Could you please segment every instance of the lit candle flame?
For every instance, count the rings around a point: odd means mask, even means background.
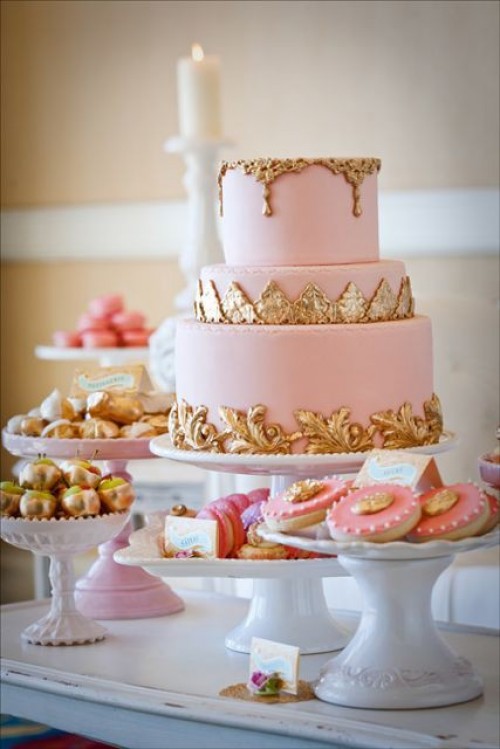
[[[199,44],[195,43],[192,46],[192,59],[195,61],[199,62],[203,60],[204,56],[203,48]]]

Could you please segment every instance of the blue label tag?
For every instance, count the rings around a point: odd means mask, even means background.
[[[117,373],[94,379],[90,379],[84,374],[78,376],[78,384],[83,391],[92,392],[100,391],[112,388],[126,389],[134,387],[134,377],[127,373]]]
[[[392,482],[407,485],[412,485],[417,475],[417,468],[411,464],[403,463],[381,466],[375,457],[368,460],[367,471],[370,478],[377,483]]]

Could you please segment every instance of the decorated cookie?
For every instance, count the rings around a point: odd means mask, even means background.
[[[493,496],[492,494],[485,492],[485,495],[488,501],[490,510],[490,514],[485,524],[481,530],[478,535],[483,535],[489,532],[495,528],[500,521],[500,503],[499,499]]]
[[[484,492],[472,483],[458,483],[431,490],[420,497],[422,516],[419,522],[408,535],[408,540],[415,542],[421,542],[438,539],[457,540],[476,535],[481,532],[490,516],[490,505]]]
[[[314,479],[307,479],[296,482],[264,504],[262,509],[265,522],[269,529],[287,532],[310,526],[323,521],[329,508],[347,493],[350,483],[336,478],[318,480]]]
[[[395,484],[385,484],[382,483],[353,490],[334,505],[328,513],[326,521],[329,532],[333,539],[339,541],[363,541],[381,543],[403,538],[419,521],[421,514],[421,505],[411,489]]]

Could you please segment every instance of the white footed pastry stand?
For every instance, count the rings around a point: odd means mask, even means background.
[[[54,361],[88,361],[97,360],[101,366],[117,366],[135,361],[142,362],[147,362],[149,355],[149,347],[115,347],[104,348],[60,347],[45,345],[39,345],[35,347],[35,354],[38,359]]]
[[[117,529],[113,537],[106,538],[106,544],[99,541],[98,557],[84,576],[76,582],[75,598],[78,609],[83,615],[95,619],[114,619],[145,618],[176,613],[184,608],[183,600],[165,583],[141,569],[126,569],[114,561],[113,553],[126,545],[133,527],[129,519],[122,528]],[[64,439],[25,437],[8,433],[4,430],[2,434],[2,444],[11,454],[25,458],[35,458],[41,454],[54,459],[65,459],[77,457],[105,462],[105,472],[121,477],[131,482],[133,477],[126,471],[128,460],[154,458],[147,439]],[[90,543],[85,549],[91,549],[95,544]]]
[[[346,648],[324,666],[314,687],[317,698],[328,702],[349,707],[405,709],[442,706],[468,701],[483,693],[482,681],[474,671],[470,662],[453,651],[442,639],[432,618],[431,593],[437,578],[451,563],[456,554],[497,544],[500,536],[498,529],[482,537],[474,537],[458,541],[435,541],[418,544],[395,542],[381,544],[362,542],[341,543],[320,536],[327,535],[323,524],[298,535],[262,531],[263,537],[269,540],[323,553],[337,554],[339,563],[355,578],[364,596],[364,607],[360,624],[354,636]]]
[[[327,607],[322,584],[322,577],[345,576],[336,559],[252,561],[224,559],[213,560],[179,559],[166,559],[162,555],[163,528],[157,525],[131,535],[131,548],[119,550],[114,559],[122,564],[140,564],[150,572],[161,576],[254,578],[254,588],[249,611],[245,621],[227,635],[225,642],[227,648],[246,653],[250,652],[251,637],[257,636],[298,646],[303,654],[340,650],[349,641],[346,633],[336,622]],[[271,494],[274,495],[301,478],[336,474],[343,475],[357,472],[366,458],[366,454],[293,455],[240,455],[183,451],[173,448],[168,434],[152,440],[150,447],[152,452],[162,457],[225,473],[272,476]],[[433,446],[436,452],[447,448],[453,440],[450,436],[442,445]]]
[[[31,551],[37,555],[49,556],[50,560],[50,579],[52,591],[51,607],[47,614],[23,630],[21,636],[27,642],[40,645],[73,645],[90,643],[103,639],[107,630],[77,610],[75,605],[73,563],[73,557],[107,541],[118,533],[128,521],[129,512],[97,516],[99,517],[42,520],[2,517],[0,521],[1,536],[4,541],[20,549]]]

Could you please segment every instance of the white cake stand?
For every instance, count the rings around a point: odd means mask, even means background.
[[[438,577],[451,563],[456,554],[497,544],[500,534],[498,529],[484,536],[455,541],[435,541],[418,544],[395,542],[383,544],[358,542],[342,543],[313,535],[326,536],[324,525],[306,533],[293,535],[263,530],[262,536],[269,540],[323,553],[337,554],[339,563],[356,579],[364,596],[364,607],[360,624],[353,638],[344,650],[325,665],[315,686],[316,696],[323,701],[351,707],[383,709],[423,708],[454,704],[474,699],[483,692],[482,682],[468,661],[454,652],[442,639],[432,618],[431,597],[433,587]]]
[[[68,347],[60,347],[45,345],[39,345],[35,347],[35,353],[36,357],[42,360],[59,361],[87,361],[98,360],[101,366],[117,366],[133,361],[147,362],[149,357],[149,347],[120,347],[98,348]]]
[[[73,645],[90,643],[103,639],[107,633],[104,627],[88,618],[76,609],[74,591],[73,556],[86,551],[116,535],[128,521],[129,513],[125,512],[87,518],[80,518],[41,520],[1,517],[0,528],[2,539],[13,546],[50,558],[50,578],[52,590],[51,607],[49,613],[22,631],[21,637],[29,643],[41,645]]]
[[[106,538],[106,543],[99,542],[98,557],[84,576],[77,580],[75,594],[76,604],[81,613],[93,619],[114,619],[147,618],[175,613],[184,609],[184,602],[169,586],[141,569],[125,569],[114,561],[113,553],[126,545],[133,527],[129,519],[113,538]],[[11,454],[26,458],[36,457],[41,454],[54,459],[80,458],[104,461],[106,472],[132,481],[132,476],[126,471],[128,460],[154,458],[148,439],[65,439],[26,437],[2,431],[2,443]]]
[[[156,559],[154,563],[132,547],[131,552],[114,554],[116,561],[129,564],[140,563],[150,572],[164,576],[222,576],[251,578],[255,579],[252,599],[247,619],[227,636],[225,643],[229,649],[249,653],[252,635],[299,646],[302,653],[317,653],[342,649],[348,641],[347,633],[336,623],[327,607],[322,584],[323,577],[344,575],[336,560],[271,561],[259,563],[236,560],[216,560],[212,562],[191,560]],[[366,453],[311,455],[240,455],[183,451],[173,448],[168,434],[151,440],[150,450],[158,456],[212,470],[237,474],[264,475],[272,477],[271,494],[276,494],[300,478],[309,477],[318,478],[333,474],[351,474],[357,472],[366,458]],[[454,435],[448,434],[440,444],[426,448],[426,452],[439,452],[450,448],[454,442]],[[156,537],[164,531],[156,529]]]

